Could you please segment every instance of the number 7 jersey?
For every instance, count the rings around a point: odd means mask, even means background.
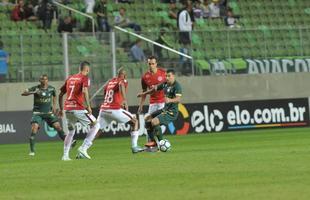
[[[111,109],[120,109],[122,106],[123,99],[120,88],[120,85],[124,85],[127,91],[127,88],[128,84],[127,80],[119,78],[116,77],[108,81],[108,82],[104,88],[104,95],[105,93],[104,101],[102,104],[100,109],[102,110]]]
[[[66,98],[64,105],[64,110],[85,110],[84,103],[84,96],[82,91],[84,87],[88,88],[90,84],[89,78],[83,74],[79,73],[71,76],[67,79],[65,83],[61,88],[60,90],[65,93],[67,93]]]

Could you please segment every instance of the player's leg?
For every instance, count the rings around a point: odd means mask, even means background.
[[[59,122],[58,123],[58,119],[56,122],[52,122],[51,125],[48,125],[54,128],[57,132],[60,139],[64,141],[66,137],[66,136]],[[72,139],[71,148],[74,148],[76,145],[77,141],[73,138]],[[48,124],[50,124],[49,122]]]
[[[66,115],[68,129],[68,133],[65,138],[64,143],[64,150],[62,160],[66,161],[71,160],[69,156],[69,154],[71,147],[72,142],[75,132],[74,124],[77,122],[76,116],[75,118],[73,111],[68,111],[65,113]]]
[[[137,153],[138,152],[143,151],[143,148],[139,147],[138,144],[139,133],[138,128],[138,121],[135,115],[123,109],[119,109],[117,110],[113,110],[110,117],[119,123],[129,123],[131,126],[131,133],[130,131],[131,139],[131,148],[133,153]]]
[[[162,110],[158,110],[154,112],[150,115],[146,116],[145,120],[146,122],[145,121],[145,126],[147,130],[149,138],[149,142],[146,144],[144,145],[147,147],[151,147],[156,146],[155,137],[157,135],[154,135],[154,126],[152,124],[153,119],[155,118],[162,113]]]
[[[39,128],[39,124],[35,122],[34,121],[31,125],[31,134],[29,140],[30,147],[30,151],[29,155],[32,156],[36,155],[35,154],[35,137],[38,132]]]
[[[50,115],[47,115],[43,118],[45,121],[49,126],[54,128],[57,132],[60,139],[64,141],[65,137],[65,134],[61,126],[60,125],[60,124],[57,117],[53,114],[48,114]]]
[[[33,114],[35,115],[32,116],[31,123],[31,134],[29,140],[30,147],[30,151],[29,155],[34,156],[35,154],[35,137],[39,130],[39,125],[42,121],[42,120],[41,116]]]
[[[76,115],[80,123],[84,126],[90,126],[90,129],[87,134],[85,139],[84,139],[83,143],[78,149],[79,154],[78,152],[77,158],[85,158],[90,159],[92,158],[88,155],[87,151],[93,143],[93,141],[97,133],[100,128],[99,124],[97,123],[96,119],[93,115],[89,114],[88,114],[86,110],[83,110],[78,112],[77,111]]]

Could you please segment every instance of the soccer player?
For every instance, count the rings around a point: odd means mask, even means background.
[[[118,71],[118,76],[111,79],[104,87],[104,102],[102,103],[98,117],[98,121],[99,122],[101,130],[107,126],[114,120],[119,123],[130,123],[132,131],[131,132],[131,139],[132,153],[137,153],[143,151],[144,149],[138,146],[138,121],[135,116],[128,111],[128,107],[126,95],[128,84],[126,77],[126,72],[122,67]]]
[[[69,131],[64,141],[64,152],[62,160],[67,161],[71,160],[69,156],[70,146],[72,140],[75,133],[75,128],[74,124],[78,121],[84,126],[90,125],[90,129],[82,145],[78,149],[78,153],[77,158],[84,158],[91,159],[87,152],[87,150],[92,144],[94,138],[99,129],[99,125],[96,121],[96,118],[92,115],[92,111],[90,103],[88,89],[90,85],[90,81],[87,75],[90,70],[90,63],[84,60],[80,65],[80,72],[69,77],[61,88],[61,92],[59,96],[59,106],[60,108],[59,115],[63,117],[63,110],[64,109],[68,124],[68,129]],[[65,106],[63,107],[63,97],[66,93]]]
[[[163,139],[162,132],[160,125],[167,125],[171,122],[177,119],[178,113],[178,103],[181,101],[182,93],[181,85],[176,81],[175,76],[175,71],[171,69],[167,70],[166,77],[166,82],[153,87],[149,90],[138,94],[138,97],[142,97],[148,94],[152,94],[154,91],[158,91],[163,90],[165,95],[165,104],[164,108],[153,113],[147,117],[145,125],[146,129],[148,129],[149,138],[152,140],[145,145],[149,147],[156,146],[155,137],[156,135],[159,141]]]
[[[166,71],[163,69],[158,67],[157,65],[157,61],[156,57],[152,56],[150,56],[147,61],[149,66],[149,70],[142,76],[141,80],[141,84],[143,92],[147,91],[149,89],[166,81]],[[152,113],[159,110],[163,109],[165,105],[165,98],[163,90],[158,90],[160,91],[155,91],[151,94],[150,95],[150,102],[148,110],[146,117]],[[142,113],[143,109],[143,105],[145,101],[147,95],[143,95],[140,100],[138,109],[138,113]],[[166,128],[163,124],[161,127],[162,128],[162,132],[164,133]]]
[[[33,112],[31,122],[31,133],[29,141],[30,143],[30,151],[29,156],[35,156],[35,137],[38,132],[41,122],[44,121],[50,126],[56,129],[59,137],[63,140],[65,139],[64,131],[61,127],[57,117],[55,116],[56,112],[56,91],[54,87],[48,84],[48,76],[45,74],[39,78],[40,84],[25,90],[21,95],[24,96],[34,95]],[[72,145],[74,146],[76,141],[73,141]]]

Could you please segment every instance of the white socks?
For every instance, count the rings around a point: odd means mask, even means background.
[[[166,130],[166,126],[164,125],[162,125],[160,126],[163,134],[164,134]]]
[[[82,143],[82,147],[85,151],[86,150],[92,145],[93,140],[94,140],[96,135],[100,128],[100,127],[99,123],[96,123],[89,131],[85,139],[84,140],[83,145]]]
[[[69,130],[68,134],[67,134],[65,139],[64,142],[64,156],[69,156],[69,152],[71,147],[71,145],[75,132],[75,130]]]
[[[139,131],[132,131],[131,134],[131,143],[132,147],[137,147],[138,145]]]

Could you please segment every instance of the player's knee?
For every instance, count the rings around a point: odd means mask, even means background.
[[[74,129],[73,125],[69,124],[71,125],[68,125],[68,129],[69,131],[73,131]]]
[[[146,114],[144,118],[145,121],[150,121],[152,119],[151,115],[147,114]]]
[[[152,126],[152,125],[151,121],[146,121],[145,124],[145,128],[148,130],[150,130]]]
[[[53,124],[53,126],[57,131],[61,131],[62,129],[59,123],[57,122]]]
[[[31,132],[35,134],[38,132],[39,126],[37,124],[33,124],[31,128]]]
[[[151,122],[152,126],[156,126],[159,125],[159,121],[158,118],[155,118],[151,120]]]

